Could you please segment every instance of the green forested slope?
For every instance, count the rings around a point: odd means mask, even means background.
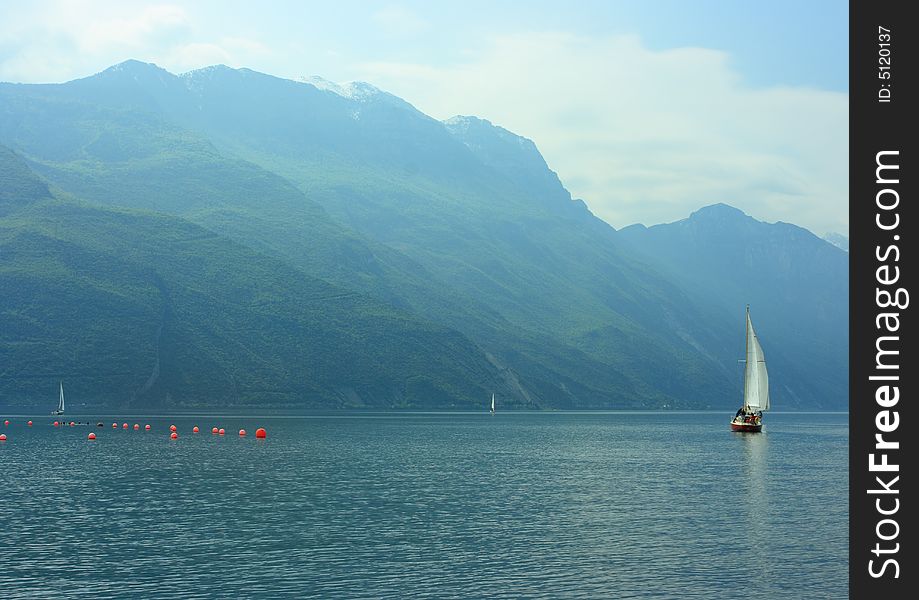
[[[11,152],[1,153],[0,180],[5,183],[4,206],[13,205],[0,220],[0,405],[15,406],[46,402],[59,379],[65,380],[72,401],[149,407],[163,404],[194,406],[252,405],[306,407],[372,406],[377,407],[439,406],[470,407],[496,388],[507,394],[497,371],[478,348],[454,331],[419,319],[361,295],[309,277],[279,261],[175,217],[97,207],[54,199]]]

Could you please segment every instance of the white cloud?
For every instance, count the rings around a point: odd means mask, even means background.
[[[237,37],[225,37],[213,42],[195,42],[174,46],[166,53],[156,58],[155,62],[175,73],[179,73],[217,64],[223,64],[234,68],[251,66],[253,60],[261,59],[272,55],[271,50],[258,41]]]
[[[73,0],[57,0],[52,2],[21,3],[9,10],[9,20],[0,23],[0,46],[12,50],[7,54],[0,54],[0,79],[24,82],[53,82],[91,74],[128,58],[151,60],[158,49],[177,44],[190,35],[189,19],[184,9],[172,4],[149,4],[140,6],[135,2],[98,1],[89,4]]]
[[[499,37],[489,48],[465,64],[440,69],[425,64],[365,63],[360,68],[362,77],[405,98],[430,115],[441,119],[457,114],[476,114],[534,140],[575,197],[584,198],[596,214],[617,227],[637,222],[649,224],[681,219],[702,205],[725,201],[762,220],[783,220],[802,225],[821,235],[826,231],[848,232],[848,95],[806,88],[749,89],[730,67],[728,54],[701,48],[683,48],[660,51],[648,50],[637,37],[584,38],[566,34],[538,33]]]
[[[249,66],[273,55],[272,51],[259,41],[239,35],[225,35],[199,31],[195,26],[194,20],[183,7],[172,4],[107,0],[98,0],[90,4],[72,0],[55,0],[28,6],[17,6],[9,21],[0,22],[0,81],[37,82],[58,82],[89,75],[129,58],[155,63],[173,72],[179,72],[219,63],[235,66]]]
[[[383,32],[395,36],[411,36],[425,31],[430,28],[430,23],[416,13],[404,7],[392,5],[379,10],[372,15],[372,19]]]
[[[196,42],[178,46],[162,58],[162,65],[170,65],[170,69],[174,72],[183,72],[217,64],[225,64],[231,66],[234,61],[230,52],[220,45],[212,43],[204,43]]]
[[[169,35],[177,30],[182,31],[187,25],[187,15],[181,7],[170,5],[152,5],[145,8],[138,13],[123,17],[117,16],[95,20],[85,27],[73,30],[81,51],[92,54],[117,49],[140,49],[148,46],[152,42]]]

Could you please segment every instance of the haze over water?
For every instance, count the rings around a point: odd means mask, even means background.
[[[5,530],[0,552],[0,589],[4,597],[191,597],[403,598],[410,597],[737,598],[844,598],[848,592],[848,414],[768,414],[763,435],[731,433],[728,413],[507,413],[497,415],[462,413],[347,413],[284,417],[108,417],[67,415],[68,420],[103,420],[105,427],[52,428],[50,417],[11,417],[0,451],[0,520]],[[153,425],[152,432],[120,430],[124,422]],[[178,425],[180,439],[168,440],[168,424]],[[267,440],[253,438],[257,426],[267,427]],[[225,438],[210,434],[212,426],[227,428]],[[240,426],[249,430],[246,439],[236,436]],[[95,442],[86,441],[89,430],[99,435]]]

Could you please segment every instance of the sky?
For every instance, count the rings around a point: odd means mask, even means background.
[[[848,2],[840,1],[640,0],[563,2],[479,0],[459,2],[403,1],[148,1],[0,0],[0,81],[32,83],[61,82],[90,75],[130,58],[154,63],[176,74],[217,63],[294,79],[316,75],[336,82],[365,81],[401,97],[436,119],[473,114],[533,140],[574,197],[583,199],[595,214],[618,228],[634,223],[654,224],[679,220],[702,206],[725,201],[759,220],[792,222],[821,235],[831,231],[848,235]]]

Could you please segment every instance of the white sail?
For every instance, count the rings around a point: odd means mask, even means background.
[[[749,308],[747,308],[746,321],[746,360],[744,376],[744,407],[747,412],[768,410],[770,405],[769,401],[768,378],[764,355],[753,328],[749,313]]]
[[[64,411],[64,396],[62,382],[60,384],[60,395],[58,411],[61,413],[65,412]]]
[[[491,401],[491,412],[495,412],[495,396],[493,393]]]

